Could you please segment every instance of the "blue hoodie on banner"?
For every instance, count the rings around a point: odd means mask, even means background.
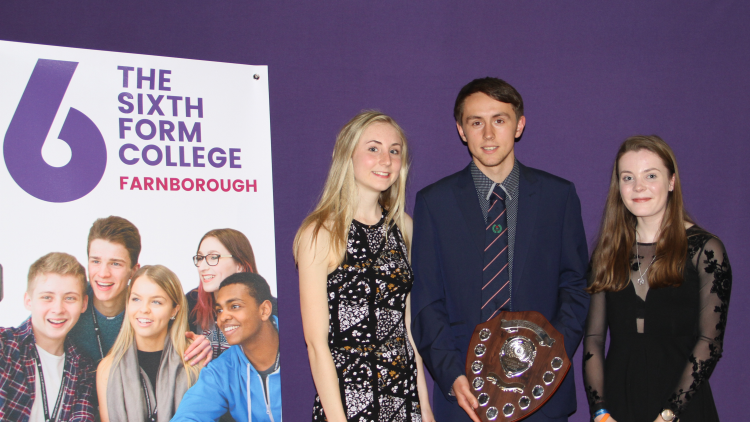
[[[223,352],[220,357],[210,363],[201,372],[197,383],[190,388],[184,396],[171,422],[204,421],[216,421],[228,411],[237,422],[282,422],[280,375],[280,368],[268,376],[266,381],[270,400],[266,401],[261,377],[249,361],[239,345],[235,345]],[[278,328],[278,320],[274,317],[275,323]],[[252,413],[252,419],[248,418]]]

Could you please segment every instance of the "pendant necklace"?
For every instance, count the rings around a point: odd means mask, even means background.
[[[641,265],[639,257],[638,244],[638,237],[637,226],[636,228],[636,257],[638,265],[638,269],[640,276],[637,281],[638,281],[639,285],[643,285],[645,282],[645,277],[650,267],[653,263],[655,260],[655,253],[651,261],[647,267],[646,267],[645,271],[641,272]]]

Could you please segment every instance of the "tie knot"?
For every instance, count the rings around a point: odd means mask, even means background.
[[[502,188],[499,184],[496,184],[494,188],[490,199],[490,203],[493,204],[498,200],[500,200],[504,203],[506,195],[505,191]]]

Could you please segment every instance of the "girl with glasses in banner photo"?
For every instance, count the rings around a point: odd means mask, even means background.
[[[405,134],[392,118],[377,111],[367,111],[359,114],[346,124],[337,137],[331,165],[321,198],[316,208],[303,222],[294,240],[294,253],[299,273],[302,320],[313,379],[318,393],[314,402],[312,419],[332,421],[433,421],[422,363],[411,337],[409,296],[414,278],[408,262],[412,220],[405,212],[406,180],[408,169],[408,150]]]
[[[249,241],[243,233],[233,229],[226,228],[210,230],[200,240],[196,254],[193,258],[193,264],[197,267],[199,278],[199,286],[187,293],[187,299],[189,310],[189,320],[190,330],[197,334],[203,334],[209,339],[213,348],[213,358],[217,358],[223,351],[230,347],[226,339],[216,323],[215,302],[215,295],[224,279],[233,274],[243,272],[258,273],[253,250]],[[271,298],[274,316],[278,315],[276,298]]]
[[[186,391],[197,381],[202,365],[192,366],[182,359],[191,340],[184,336],[188,328],[187,315],[187,305],[181,283],[172,271],[161,265],[141,267],[134,275],[128,288],[125,315],[123,325],[111,350],[98,366],[97,383],[101,420],[105,422],[114,422],[146,419],[151,422],[169,421],[178,407]]]
[[[594,249],[588,291],[592,294],[584,341],[583,371],[591,418],[595,422],[707,422],[719,420],[708,380],[722,354],[732,280],[731,267],[723,244],[719,238],[695,224],[684,209],[679,172],[673,150],[658,136],[636,136],[628,139],[621,145],[614,163],[597,245]],[[609,329],[610,345],[605,358],[605,341]]]

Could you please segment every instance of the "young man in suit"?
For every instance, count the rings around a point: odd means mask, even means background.
[[[499,311],[537,311],[544,315],[564,337],[566,352],[571,359],[581,339],[589,301],[585,277],[588,254],[579,201],[573,184],[551,174],[522,165],[515,157],[514,144],[522,135],[526,123],[521,96],[510,84],[497,78],[475,79],[462,88],[456,100],[454,114],[459,135],[468,147],[472,160],[466,168],[423,189],[417,195],[414,214],[414,234],[412,256],[415,281],[411,296],[413,337],[418,349],[436,384],[433,396],[435,413],[450,421],[480,421],[473,409],[481,411],[464,374],[468,344],[475,326],[497,315]],[[528,421],[564,421],[576,410],[575,387],[571,370],[558,390],[543,407],[529,417]]]

